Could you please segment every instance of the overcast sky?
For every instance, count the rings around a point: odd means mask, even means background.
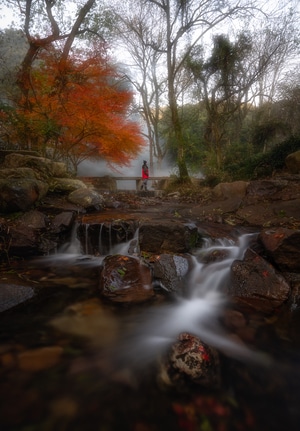
[[[13,25],[14,17],[11,8],[4,6],[0,0],[0,29],[8,28],[12,26],[16,28],[18,27],[17,22]],[[82,164],[79,169],[81,174],[85,175],[87,170],[88,172],[94,171],[93,174],[99,175],[100,171],[102,174],[111,173],[110,169],[106,167],[104,163],[96,163],[96,164],[87,162]],[[296,6],[299,13],[300,13],[300,0],[260,0],[260,3],[266,7],[269,11],[273,9],[278,5],[282,7],[284,3],[289,7]],[[147,155],[143,154],[136,161],[131,164],[130,173],[134,175],[139,175],[140,169],[141,164],[143,159],[147,158]],[[160,175],[169,175],[170,173],[169,168],[165,167]],[[126,175],[128,170],[129,169],[120,168],[120,174]]]

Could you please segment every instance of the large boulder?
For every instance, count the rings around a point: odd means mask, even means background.
[[[80,188],[76,190],[75,190],[69,194],[68,198],[67,198],[69,202],[82,207],[89,210],[99,210],[101,209],[104,202],[103,197],[95,191],[87,188]]]
[[[248,249],[243,260],[235,260],[231,267],[231,282],[228,288],[229,295],[233,297],[234,301],[240,304],[249,306],[254,309],[265,313],[272,313],[286,301],[290,293],[290,286],[280,273],[278,273],[272,265],[252,250]]]
[[[285,164],[289,172],[293,174],[300,174],[300,151],[295,151],[297,152],[292,153],[287,156],[285,160]]]
[[[146,222],[141,225],[139,231],[139,244],[141,252],[147,252],[159,254],[164,253],[184,253],[188,252],[198,244],[198,229],[193,225],[185,225],[181,223],[173,221],[174,222],[151,222],[153,223]]]
[[[86,184],[80,180],[79,179],[63,178],[55,178],[55,177],[50,180],[50,191],[55,192],[63,193],[67,194],[79,189],[83,189],[87,188]]]
[[[160,254],[162,255],[152,256],[150,265],[151,265],[153,272],[153,281],[156,288],[160,288],[166,291],[171,292],[177,292],[182,290],[186,282],[186,278],[188,274],[190,267],[188,258],[184,256],[165,254]]]
[[[7,239],[7,247],[9,255],[20,255],[25,257],[48,254],[54,251],[65,243],[69,237],[72,229],[76,214],[74,211],[68,211],[62,212],[52,217],[48,217],[43,213],[37,210],[32,210],[25,213],[16,219],[9,229],[9,243]]]
[[[50,220],[41,212],[34,210],[26,213],[19,217],[15,223],[10,228],[10,233],[11,239],[9,251],[10,255],[20,255],[25,257],[45,254],[56,248],[57,244],[51,240],[47,239],[45,234]]]
[[[154,292],[152,286],[152,279],[149,267],[142,263],[137,259],[130,256],[112,255],[106,257],[103,261],[103,268],[100,275],[100,290],[103,297],[111,301],[119,303],[130,304],[139,303],[147,301],[154,297]]]
[[[281,192],[288,186],[288,179],[273,179],[271,180],[263,180],[251,181],[247,187],[246,194],[245,198],[242,205],[250,205],[255,203],[264,202],[267,200],[272,201],[278,200],[282,198]]]
[[[41,157],[37,157],[30,155],[25,155],[17,153],[13,153],[6,156],[4,163],[5,167],[14,169],[24,167],[31,168],[36,172],[40,174],[43,179],[51,177],[68,177],[66,166],[63,162],[55,162],[47,158]]]
[[[212,192],[214,197],[219,199],[223,199],[238,198],[243,199],[246,193],[246,190],[249,183],[245,181],[237,181],[233,182],[230,182],[220,183],[214,187]]]
[[[294,230],[283,228],[276,228],[278,229],[265,230],[260,233],[258,240],[260,241],[269,257],[279,269],[283,271],[296,272],[300,272],[300,230]]]
[[[46,195],[48,191],[48,187],[47,183],[31,178],[10,178],[0,180],[0,212],[7,213],[22,211],[26,211],[32,207],[35,203],[41,199]]]
[[[0,171],[0,177],[1,179],[20,178],[24,178],[39,179],[39,177],[35,172],[33,169],[26,167],[22,168],[17,168],[19,169],[11,168],[1,168]]]

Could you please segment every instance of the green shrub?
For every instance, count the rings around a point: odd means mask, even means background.
[[[300,136],[296,137],[292,137],[275,146],[269,151],[265,153],[258,153],[238,163],[231,164],[224,167],[224,169],[230,176],[232,180],[248,180],[271,176],[274,171],[282,170],[285,166],[285,160],[288,155],[300,149]]]

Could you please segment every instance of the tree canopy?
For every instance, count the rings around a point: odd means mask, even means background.
[[[105,157],[109,163],[128,163],[130,159],[136,157],[143,144],[140,131],[131,118],[141,118],[144,126],[141,130],[147,140],[151,166],[155,157],[159,165],[164,157],[171,154],[180,180],[189,180],[189,169],[213,166],[221,171],[227,163],[242,154],[269,149],[280,140],[298,132],[299,117],[289,100],[297,100],[298,74],[294,73],[292,83],[286,72],[297,67],[299,48],[299,2],[292,0],[269,4],[259,0],[199,0],[109,0],[22,0],[18,1],[2,0],[15,8],[22,36],[26,43],[26,51],[20,60],[18,69],[10,71],[7,63],[0,59],[5,68],[0,86],[2,103],[1,138],[24,145],[38,145],[41,151],[51,153],[53,157],[67,157],[74,167],[87,157]],[[108,49],[115,55],[117,67],[112,67],[107,56]],[[5,56],[4,42],[8,35],[0,39],[0,56]],[[128,116],[134,107],[135,116]]]
[[[127,165],[131,159],[136,157],[143,146],[143,142],[138,125],[128,118],[128,110],[133,94],[125,88],[120,77],[117,72],[108,62],[106,58],[95,49],[93,55],[83,56],[69,56],[66,62],[62,62],[56,51],[43,53],[40,57],[38,66],[34,67],[31,72],[31,85],[29,93],[22,96],[13,117],[20,119],[17,123],[18,141],[26,144],[27,148],[35,149],[56,159],[63,159],[71,162],[75,172],[79,163],[88,158],[103,159],[112,164]]]
[[[42,1],[34,2],[28,0],[19,4],[24,6],[24,31],[28,45],[17,75],[17,84],[20,90],[11,101],[9,108],[2,105],[2,124],[5,124],[5,135],[22,147],[33,148],[56,159],[64,159],[76,170],[79,163],[88,158],[103,159],[112,164],[125,165],[138,154],[144,144],[138,124],[129,118],[129,109],[132,102],[133,94],[123,82],[123,76],[111,65],[107,55],[107,48],[101,36],[89,39],[90,49],[80,47],[80,42],[74,45],[75,39],[83,34],[91,31],[86,22],[86,18],[96,0],[88,0],[78,6],[76,18],[66,27],[57,14],[53,13],[54,7],[63,7],[63,2]],[[46,29],[43,35],[33,34],[39,11],[44,13]]]

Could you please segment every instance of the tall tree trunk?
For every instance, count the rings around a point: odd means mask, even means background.
[[[171,123],[177,151],[177,163],[179,171],[179,180],[182,182],[189,182],[190,180],[187,167],[186,165],[185,156],[184,140],[182,134],[182,129],[179,114],[177,101],[175,87],[175,83],[176,51],[176,44],[171,37],[172,32],[171,25],[171,20],[170,3],[169,0],[166,3],[165,8],[167,28],[167,59],[168,81],[168,98],[171,115]]]

